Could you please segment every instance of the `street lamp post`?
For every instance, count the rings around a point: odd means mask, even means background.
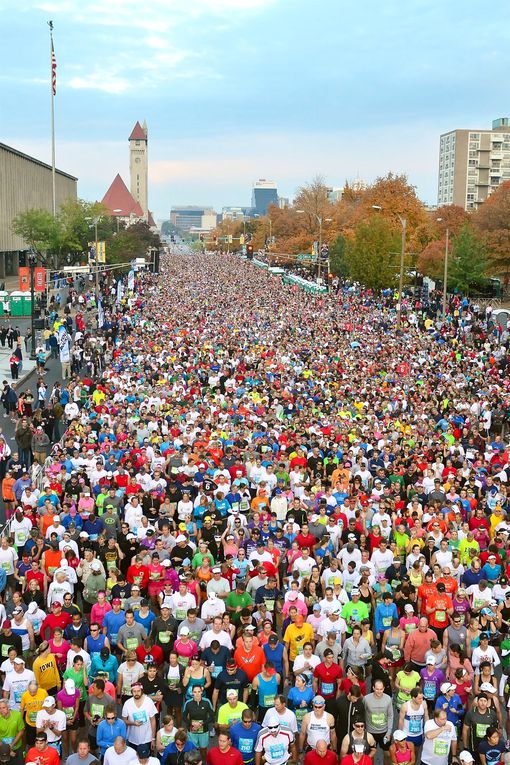
[[[319,227],[318,249],[317,258],[317,281],[320,282],[321,276],[321,261],[322,239],[322,226],[324,222],[329,222],[333,219],[329,218],[325,218],[317,214],[313,213],[318,223]],[[303,214],[306,212],[303,210],[296,210],[296,214]],[[329,251],[328,253],[328,278],[329,276]]]
[[[114,215],[115,214],[116,220],[117,236],[119,233],[119,220],[120,220],[119,216],[123,209],[117,208],[113,210]]]
[[[28,254],[28,261],[30,272],[30,281],[31,303],[31,341],[30,360],[36,360],[35,345],[35,281],[34,274],[37,261],[37,254],[31,250]]]

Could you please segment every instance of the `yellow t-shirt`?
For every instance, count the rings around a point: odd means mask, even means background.
[[[41,688],[48,690],[56,686],[61,684],[60,678],[55,658],[51,653],[45,657],[40,656],[35,659],[32,669],[34,673],[36,680]]]
[[[48,695],[47,691],[42,688],[39,688],[34,696],[27,690],[22,695],[20,703],[20,710],[24,714],[25,724],[35,727],[36,716],[38,711],[42,710],[42,704],[44,700]]]
[[[297,655],[303,653],[303,645],[307,642],[314,642],[314,632],[312,626],[305,621],[302,626],[298,627],[294,624],[290,624],[285,631],[284,642],[288,644],[289,648],[289,657],[291,661],[294,661]]]

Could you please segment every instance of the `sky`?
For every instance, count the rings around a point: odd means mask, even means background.
[[[357,0],[356,4],[337,0],[89,0],[0,0],[2,19],[0,141],[50,162],[49,19],[53,20],[57,65],[56,126],[58,167],[78,177],[78,196],[88,200],[101,199],[118,171],[129,185],[128,137],[136,121],[147,121],[149,132],[149,206],[157,219],[168,218],[171,205],[194,204],[216,207],[250,204],[252,183],[260,177],[277,181],[279,195],[292,198],[300,186],[319,174],[334,188],[359,177],[368,182],[391,171],[406,174],[424,203],[436,203],[439,134],[455,128],[489,128],[493,119],[510,114],[506,77],[510,33],[500,14],[473,0]]]

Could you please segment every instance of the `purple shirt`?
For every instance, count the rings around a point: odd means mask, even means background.
[[[436,669],[431,673],[429,673],[428,668],[424,667],[420,672],[420,674],[423,690],[425,701],[433,701],[439,694],[441,684],[445,682],[446,679],[444,674],[441,670]]]

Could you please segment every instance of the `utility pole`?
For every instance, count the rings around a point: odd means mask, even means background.
[[[400,330],[401,326],[402,305],[403,295],[404,266],[405,262],[405,254],[406,234],[407,220],[399,215],[399,219],[402,226],[402,240],[400,264],[399,281],[399,297],[397,317],[397,330]]]

